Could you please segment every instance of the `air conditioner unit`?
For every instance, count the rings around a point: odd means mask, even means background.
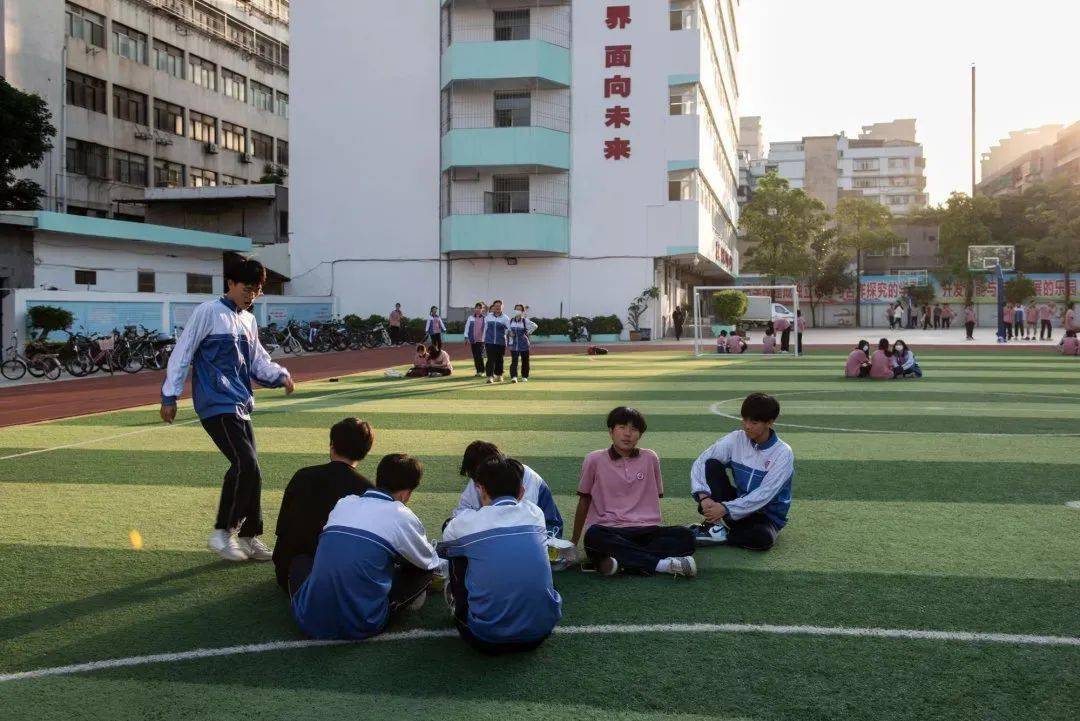
[[[208,154],[219,154],[219,148],[218,144],[210,142],[205,144],[205,152]]]
[[[250,153],[243,153],[240,157],[241,162],[245,163],[249,163],[253,162],[253,155]]]
[[[452,168],[450,175],[450,180],[457,182],[478,182],[480,179],[480,175],[479,170],[464,168]]]

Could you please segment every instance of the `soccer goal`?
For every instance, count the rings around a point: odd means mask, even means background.
[[[765,325],[782,317],[789,319],[791,332],[789,353],[794,356],[800,355],[797,340],[797,321],[799,309],[799,299],[797,285],[775,285],[757,286],[735,285],[731,286],[694,286],[693,291],[693,320],[694,356],[700,356],[716,352],[715,339],[712,335],[713,319],[712,298],[718,291],[741,290],[748,296],[748,306],[742,322],[760,326],[748,331],[748,346],[745,355],[763,355],[762,341]],[[786,302],[772,301],[773,291],[790,293],[792,301],[790,307]],[[780,334],[777,333],[777,352],[780,352]]]

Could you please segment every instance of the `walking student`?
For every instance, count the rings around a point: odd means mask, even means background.
[[[264,533],[261,506],[261,477],[251,417],[254,407],[251,380],[267,387],[284,387],[288,395],[295,389],[288,370],[273,362],[259,340],[257,321],[248,310],[261,293],[266,276],[265,268],[257,260],[241,259],[229,263],[225,269],[226,294],[221,298],[201,304],[193,312],[171,355],[161,393],[160,417],[171,424],[177,413],[177,398],[182,394],[188,371],[192,369],[192,390],[194,407],[203,427],[230,464],[224,477],[214,529],[208,541],[209,548],[228,561],[270,561],[273,552],[256,537]]]
[[[973,333],[976,323],[976,314],[973,304],[967,303],[964,310],[965,316],[965,322],[966,340],[974,340]]]
[[[1005,340],[1011,340],[1013,337],[1013,325],[1014,307],[1012,303],[1009,303],[1004,306],[1002,318],[1002,322],[1004,327],[1004,336]]]
[[[942,308],[939,303],[935,303],[932,310],[933,324],[934,329],[941,329],[942,325]]]
[[[485,371],[488,384],[494,383],[497,376],[498,382],[502,383],[504,372],[504,359],[506,347],[506,340],[510,319],[503,313],[502,300],[494,300],[490,307],[490,311],[485,318],[484,329],[484,340],[487,357]]]
[[[437,351],[441,351],[442,347],[441,343],[442,339],[442,335],[446,330],[446,326],[444,321],[439,315],[437,306],[432,306],[429,312],[429,316],[425,324],[425,333],[430,339],[432,347]]]
[[[955,313],[948,303],[945,303],[942,309],[942,325],[944,329],[951,329],[951,320],[955,317]]]
[[[1045,303],[1041,303],[1038,307],[1038,315],[1040,327],[1039,334],[1039,340],[1052,340],[1052,317],[1053,311],[1049,304]]]
[[[464,342],[471,350],[475,368],[475,377],[481,377],[485,376],[484,348],[485,304],[478,301],[474,306],[473,312],[466,321],[464,331]]]
[[[521,368],[520,380],[528,383],[530,370],[530,336],[538,326],[526,316],[526,306],[517,303],[514,307],[514,316],[509,322],[507,339],[511,354],[510,377],[512,383],[518,383],[519,379],[518,370],[520,360]]]
[[[677,305],[672,313],[672,319],[674,327],[675,336],[677,341],[681,339],[684,321],[685,323],[686,312],[681,305]]]
[[[1033,300],[1025,310],[1025,324],[1026,322],[1025,337],[1026,340],[1037,340],[1038,316],[1037,304]]]
[[[796,326],[797,337],[796,340],[796,346],[797,352],[800,356],[803,351],[802,342],[803,344],[803,333],[805,329],[806,323],[805,319],[802,316],[802,310],[797,311]]]
[[[394,308],[390,313],[388,319],[389,333],[392,345],[397,346],[402,343],[401,330],[402,322],[404,317],[401,308],[401,303],[396,303]]]

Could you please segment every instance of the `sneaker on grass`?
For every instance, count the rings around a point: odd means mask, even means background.
[[[727,542],[728,528],[722,524],[715,524],[703,523],[701,524],[693,524],[687,527],[694,533],[696,545],[700,546],[721,545]]]
[[[604,576],[613,576],[617,574],[619,570],[619,565],[616,559],[612,557],[606,557],[597,562],[597,571]]]
[[[208,541],[208,546],[210,550],[214,551],[225,560],[237,562],[248,560],[248,555],[238,543],[236,537],[227,530],[215,529],[212,533]]]
[[[273,551],[260,540],[256,537],[238,537],[236,541],[241,550],[245,553],[250,560],[259,561],[268,561],[272,559]]]
[[[673,557],[666,559],[667,563],[666,572],[676,577],[681,576],[691,578],[696,577],[697,573],[696,560],[691,556]]]

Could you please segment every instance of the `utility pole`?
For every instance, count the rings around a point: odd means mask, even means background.
[[[971,195],[973,199],[976,191],[976,68],[974,62],[971,66]]]

